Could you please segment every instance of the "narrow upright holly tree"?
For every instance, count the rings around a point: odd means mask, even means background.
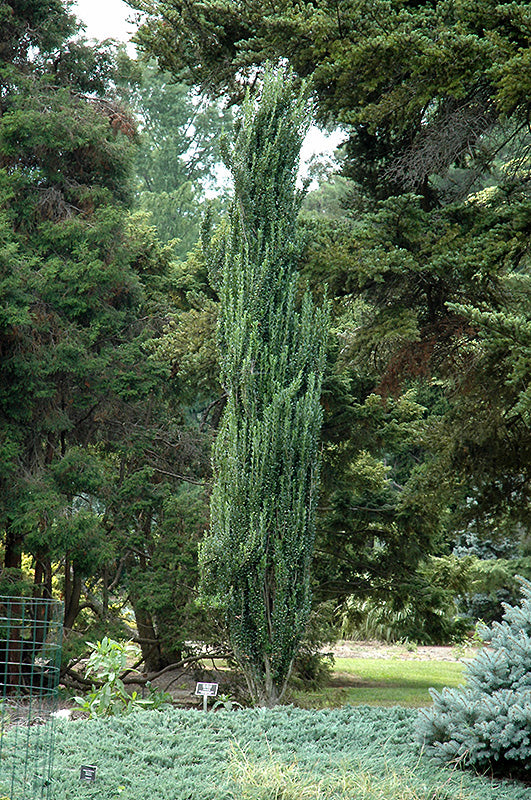
[[[257,105],[248,95],[232,147],[225,156],[234,179],[235,192],[220,270],[219,285],[221,303],[219,332],[222,382],[228,396],[213,454],[215,480],[211,504],[211,530],[201,549],[203,590],[225,610],[230,640],[254,701],[271,707],[281,700],[307,621],[310,604],[309,576],[314,542],[314,518],[319,472],[320,395],[328,314],[325,309],[315,309],[308,293],[298,300],[297,261],[300,249],[296,223],[302,195],[296,188],[300,149],[309,121],[307,92],[295,93],[289,73],[267,71]]]

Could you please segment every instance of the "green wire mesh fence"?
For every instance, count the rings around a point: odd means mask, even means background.
[[[38,798],[50,798],[54,743],[54,724],[57,705],[61,655],[63,610],[62,603],[52,600],[0,596],[0,800],[34,800]]]

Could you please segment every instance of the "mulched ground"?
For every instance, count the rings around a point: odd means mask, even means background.
[[[458,662],[464,658],[473,658],[478,649],[473,647],[431,646],[399,645],[386,645],[378,642],[368,641],[355,642],[351,641],[342,641],[336,643],[330,650],[336,658],[369,658],[415,660],[433,660]]]

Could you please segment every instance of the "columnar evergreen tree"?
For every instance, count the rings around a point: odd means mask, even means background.
[[[318,441],[321,422],[320,394],[327,323],[326,310],[314,310],[310,296],[305,293],[299,308],[297,267],[298,245],[296,223],[302,195],[296,188],[299,152],[308,123],[307,93],[294,94],[290,75],[267,71],[258,108],[248,96],[232,150],[225,157],[234,178],[235,192],[219,278],[221,374],[227,400],[213,455],[215,480],[211,504],[211,532],[202,546],[201,557],[204,590],[225,609],[230,640],[254,701],[271,706],[281,700],[307,620],[310,606],[310,568],[314,539],[314,517],[319,469]],[[212,264],[220,262],[211,251]]]

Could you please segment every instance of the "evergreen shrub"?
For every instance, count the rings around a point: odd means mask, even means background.
[[[444,768],[419,758],[414,741],[415,711],[399,707],[389,708],[348,707],[318,711],[285,707],[272,709],[259,708],[205,713],[194,710],[170,709],[156,713],[140,710],[128,715],[58,723],[53,786],[53,800],[114,800],[232,800],[285,798],[347,800],[529,800],[529,787],[501,780],[494,782],[470,773]],[[79,769],[84,763],[97,766],[95,783],[80,782]]]
[[[433,707],[421,710],[417,725],[417,737],[427,753],[442,763],[456,763],[499,774],[530,778],[531,768],[531,582],[521,579],[523,598],[519,606],[506,605],[502,623],[494,622],[491,627],[484,626],[480,630],[481,637],[488,646],[481,650],[476,657],[467,664],[465,672],[466,685],[456,689],[430,690],[434,701]]]
[[[311,606],[310,569],[313,556],[320,453],[319,436],[322,419],[321,390],[328,326],[328,307],[315,308],[309,291],[301,297],[298,269],[302,243],[297,223],[302,196],[296,185],[301,145],[310,122],[307,86],[298,92],[290,72],[266,68],[258,104],[248,94],[232,147],[225,150],[226,164],[233,176],[235,191],[220,267],[220,252],[203,237],[212,276],[219,276],[219,321],[220,381],[226,393],[226,402],[213,449],[213,477],[210,530],[200,546],[201,589],[211,606],[224,612],[230,644],[247,684],[253,702],[272,707],[282,700],[295,658],[306,629]]]

